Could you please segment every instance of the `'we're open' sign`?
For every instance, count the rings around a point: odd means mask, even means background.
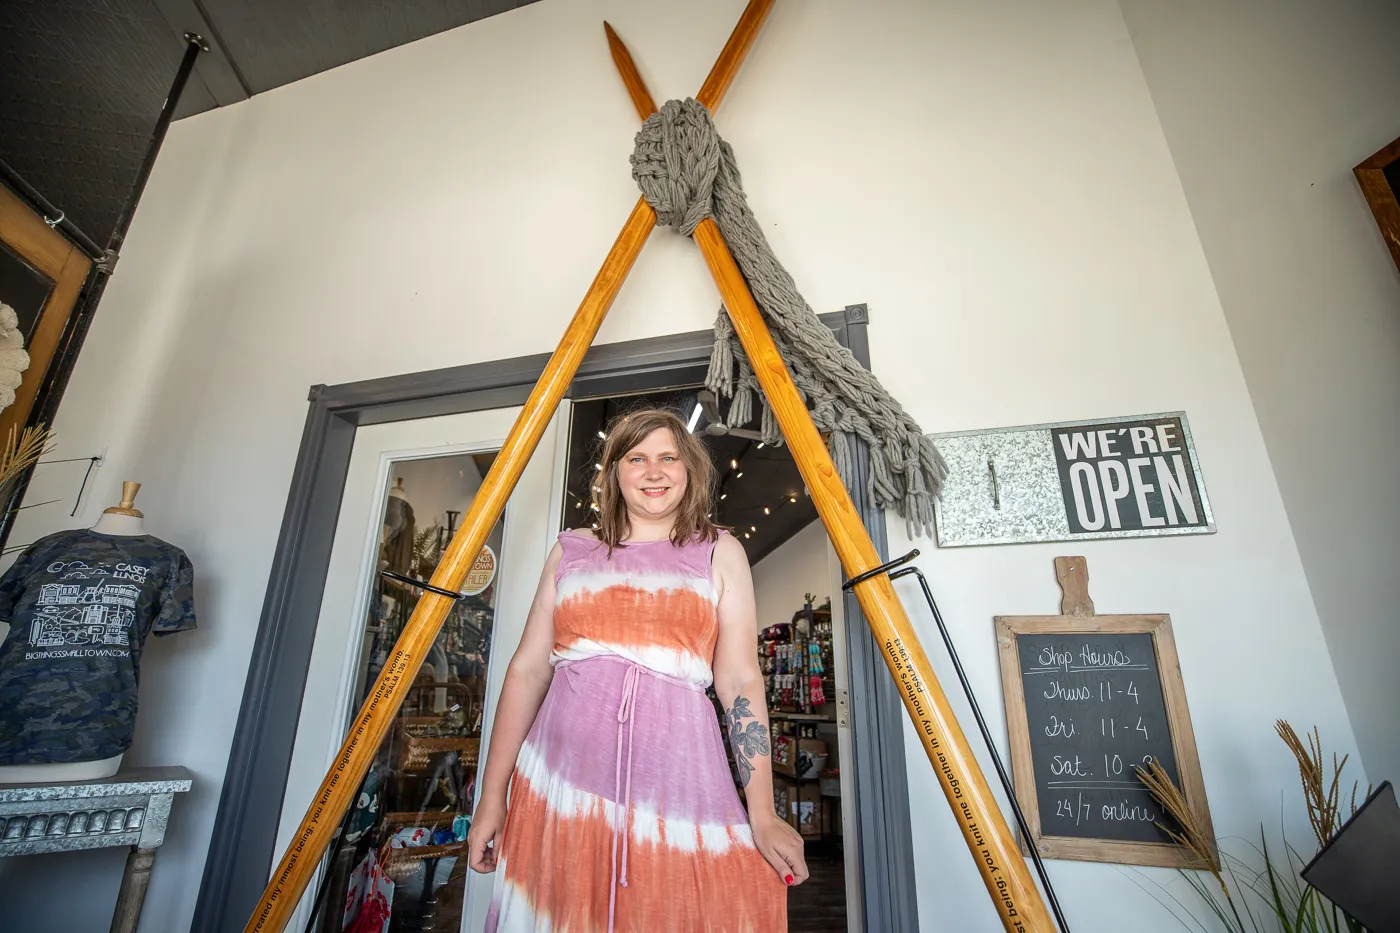
[[[933,435],[951,470],[937,507],[938,542],[941,547],[1121,537],[1214,533],[1215,527],[1189,425],[1183,412]]]
[[[1171,417],[1055,429],[1051,430],[1070,533],[1079,535],[1102,531],[1140,530],[1203,526],[1207,523],[1195,472],[1188,458],[1181,417]]]

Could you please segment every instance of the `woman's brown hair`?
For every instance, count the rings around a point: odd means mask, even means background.
[[[599,463],[602,469],[595,484],[599,491],[593,495],[599,515],[595,535],[611,549],[620,545],[631,527],[618,479],[618,463],[651,433],[660,428],[668,428],[673,436],[675,451],[686,468],[687,485],[676,514],[671,539],[674,544],[681,545],[694,541],[715,541],[720,529],[711,519],[716,473],[704,443],[687,430],[685,423],[675,411],[657,408],[633,411],[616,419],[609,428]]]

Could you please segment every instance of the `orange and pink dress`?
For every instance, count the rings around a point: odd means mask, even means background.
[[[612,550],[589,536],[561,533],[562,557],[556,571],[554,679],[516,761],[486,933],[781,933],[786,930],[787,887],[754,846],[748,818],[733,783],[714,706],[706,695],[719,628],[711,566],[714,542],[635,542]]]

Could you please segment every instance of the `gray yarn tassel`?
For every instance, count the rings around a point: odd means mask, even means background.
[[[933,533],[933,503],[948,469],[942,457],[909,414],[819,321],[776,256],[748,206],[732,150],[718,135],[704,106],[691,100],[669,101],[643,123],[631,159],[634,179],[661,222],[689,236],[703,219],[713,216],[819,429],[832,435],[829,444],[835,469],[849,488],[854,471],[852,440],[857,437],[870,448],[867,488],[873,504],[902,514],[912,536]],[[733,428],[751,423],[756,394],[761,408],[760,432],[766,444],[780,441],[778,426],[723,310],[715,323],[715,343],[705,385],[721,397],[733,394],[726,422]]]

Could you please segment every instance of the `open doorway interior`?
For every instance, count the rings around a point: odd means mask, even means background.
[[[466,597],[455,602],[404,700],[364,782],[324,870],[312,929],[319,933],[362,928],[361,917],[377,930],[455,933],[462,928],[468,880],[465,838],[472,814],[487,706],[487,677],[497,605],[496,577],[505,523],[502,518],[493,529],[464,590]],[[375,559],[355,669],[352,708],[359,709],[386,663],[424,591],[415,582],[430,579],[497,454],[490,450],[391,460],[375,512],[381,516]]]
[[[666,407],[676,410],[708,448],[720,480],[714,520],[731,531],[745,548],[753,573],[759,625],[759,663],[764,675],[772,735],[775,809],[802,835],[811,876],[809,882],[787,892],[791,933],[841,933],[858,928],[848,891],[854,891],[854,852],[848,852],[844,800],[853,782],[841,765],[851,758],[846,717],[838,714],[846,694],[845,636],[839,588],[840,575],[827,536],[787,447],[766,445],[754,432],[728,429],[718,422],[713,400],[692,388],[665,392],[574,401],[562,514],[564,529],[592,526],[592,487],[607,426],[616,418],[643,407]],[[724,715],[712,688],[710,692],[721,725]],[[744,795],[735,771],[736,788]]]

